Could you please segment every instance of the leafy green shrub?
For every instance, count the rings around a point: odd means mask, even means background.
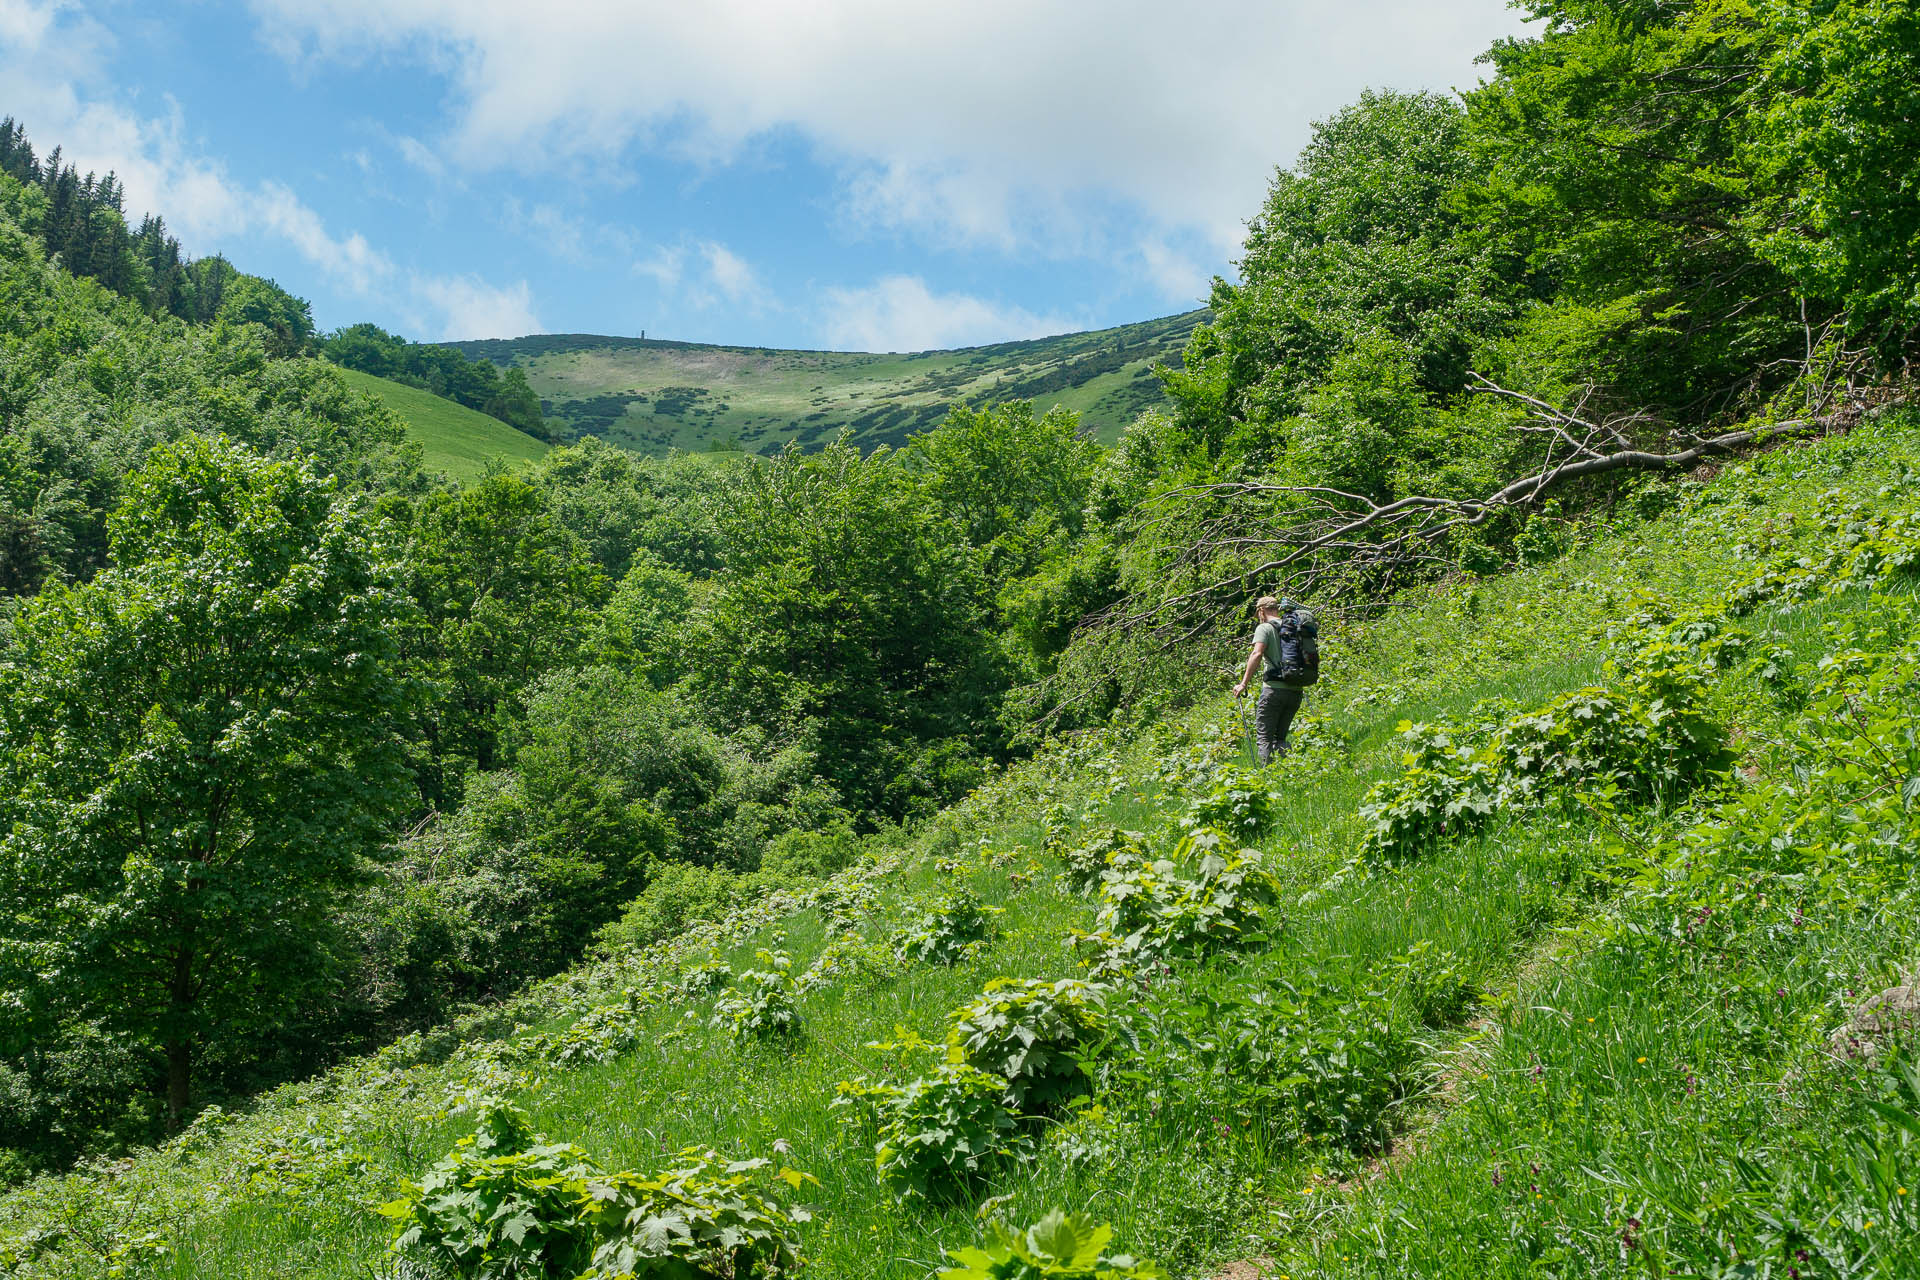
[[[1753,642],[1753,636],[1743,629],[1729,625],[1724,617],[1708,611],[1675,618],[1665,627],[1659,644],[1649,649],[1644,647],[1636,654],[1630,650],[1615,657],[1615,665],[1623,667],[1648,667],[1658,665],[1665,656],[1663,650],[1683,654],[1694,662],[1704,674],[1725,672],[1733,669],[1746,659]]]
[[[1539,802],[1552,792],[1615,787],[1636,800],[1666,799],[1701,781],[1724,760],[1724,733],[1697,710],[1701,689],[1692,673],[1675,666],[1641,674],[1632,693],[1622,695],[1595,688],[1570,691],[1536,712],[1509,719],[1494,742],[1498,802],[1502,806]]]
[[[1243,726],[1236,722],[1216,726],[1177,738],[1161,756],[1152,776],[1168,791],[1181,794],[1190,794],[1210,788],[1222,769],[1231,767],[1230,761],[1242,751]]]
[[[846,928],[875,911],[879,904],[879,896],[875,885],[871,880],[840,877],[823,884],[813,902],[830,928]]]
[[[1347,994],[1336,986],[1315,986],[1307,995],[1288,987],[1228,981],[1199,989],[1172,985],[1151,991],[1132,1009],[1126,1039],[1136,1047],[1133,1058],[1114,1067],[1140,1083],[1143,1101],[1158,1125],[1175,1136],[1214,1130],[1224,1123],[1261,1130],[1272,1143],[1325,1142],[1360,1153],[1380,1149],[1388,1135],[1392,1108],[1405,1093],[1419,1049],[1395,1021],[1392,1008],[1379,993]]]
[[[1025,1231],[1015,1234],[996,1224],[991,1242],[984,1248],[961,1248],[948,1254],[958,1266],[938,1272],[937,1280],[1164,1280],[1166,1273],[1152,1262],[1138,1261],[1126,1254],[1110,1255],[1104,1252],[1112,1237],[1112,1228],[1081,1214],[1069,1215],[1055,1209]]]
[[[1042,848],[1050,852],[1056,852],[1065,849],[1076,826],[1076,816],[1066,805],[1056,800],[1048,803],[1040,812],[1038,820],[1043,830]]]
[[[1058,853],[1065,866],[1061,879],[1068,889],[1076,893],[1085,893],[1097,887],[1115,854],[1143,855],[1146,848],[1146,838],[1143,833],[1109,825],[1097,830],[1076,845],[1058,848]]]
[[[849,1113],[874,1138],[875,1168],[880,1179],[904,1197],[945,1203],[966,1194],[1002,1159],[1026,1156],[1032,1145],[1004,1098],[1009,1084],[1004,1077],[980,1070],[950,1053],[904,1087],[860,1081],[839,1083],[833,1106]]]
[[[857,933],[846,933],[828,942],[794,984],[795,994],[803,994],[834,985],[872,986],[898,975],[902,969],[902,963],[892,950]]]
[[[939,900],[919,919],[900,932],[895,939],[895,954],[904,961],[950,965],[969,959],[998,935],[994,919],[1001,909],[983,906],[969,890],[961,888]]]
[[[525,1112],[498,1101],[481,1109],[478,1128],[416,1183],[405,1185],[403,1197],[379,1206],[379,1213],[400,1222],[393,1248],[396,1253],[419,1251],[468,1280],[521,1280],[526,1277],[577,1276],[590,1265],[596,1234],[577,1212],[579,1200],[594,1170],[584,1150],[571,1144],[550,1144],[537,1140]]]
[[[1408,1003],[1424,1024],[1436,1027],[1456,1022],[1480,998],[1480,984],[1476,975],[1462,959],[1450,951],[1435,951],[1431,939],[1421,939],[1400,956],[1390,958],[1385,966],[1389,983],[1404,992]]]
[[[689,1000],[714,992],[724,986],[732,976],[732,971],[726,963],[712,959],[694,962],[677,973],[670,987],[672,994],[678,999]]]
[[[1118,977],[1135,972],[1141,964],[1169,956],[1201,957],[1257,937],[1278,897],[1277,881],[1264,868],[1264,856],[1254,849],[1235,849],[1225,833],[1205,829],[1185,835],[1167,859],[1151,859],[1145,850],[1123,849],[1109,856],[1109,868],[1103,875],[1095,931],[1076,935],[1077,944],[1095,950],[1092,971],[1095,978]]]
[[[827,831],[792,830],[781,833],[769,843],[762,855],[759,869],[762,874],[786,880],[822,879],[846,868],[859,856],[859,846],[850,829],[836,827]]]
[[[1785,610],[1819,598],[1853,590],[1911,581],[1920,571],[1920,514],[1910,510],[1889,514],[1833,493],[1822,495],[1818,505],[1821,527],[1830,539],[1822,554],[1806,554],[1788,548],[1728,593],[1727,613],[1743,617],[1764,606]]]
[[[666,862],[655,865],[651,879],[639,896],[628,903],[621,918],[603,927],[596,937],[603,949],[644,946],[679,934],[692,925],[723,916],[737,899],[739,876],[723,868],[699,866],[687,863]]]
[[[382,1215],[397,1220],[394,1253],[422,1255],[466,1280],[685,1280],[792,1276],[801,1266],[795,1225],[808,1217],[804,1209],[783,1207],[775,1192],[760,1187],[760,1174],[772,1166],[764,1159],[727,1163],[710,1150],[684,1149],[677,1167],[657,1175],[603,1172],[574,1144],[553,1144],[534,1134],[524,1111],[493,1100],[480,1109],[478,1130],[395,1200],[378,1207]],[[794,1191],[811,1178],[783,1167],[774,1176]]]
[[[799,1273],[802,1261],[796,1227],[810,1216],[804,1208],[784,1205],[776,1188],[762,1181],[762,1174],[773,1168],[773,1179],[795,1193],[814,1178],[789,1168],[775,1168],[764,1158],[727,1162],[710,1149],[690,1148],[680,1151],[677,1167],[652,1176],[621,1172],[594,1181],[582,1211],[600,1239],[592,1257],[593,1269],[581,1280],[779,1280]]]
[[[1445,727],[1401,723],[1403,772],[1371,786],[1361,808],[1363,855],[1396,859],[1417,855],[1445,836],[1476,828],[1493,814],[1535,805],[1577,791],[1601,792],[1640,802],[1672,802],[1724,770],[1728,760],[1725,731],[1704,712],[1705,689],[1698,673],[1666,653],[1643,654],[1644,666],[1608,665],[1618,690],[1589,687],[1563,694],[1535,711],[1512,716],[1495,729],[1484,726],[1463,734]]]
[[[646,1033],[643,1015],[658,1004],[660,993],[644,988],[630,988],[622,1001],[600,1006],[590,1010],[565,1030],[537,1044],[530,1037],[527,1048],[556,1063],[595,1062],[609,1061],[635,1049]]]
[[[1679,835],[1628,861],[1638,914],[1621,916],[1612,927],[1623,946],[1691,949],[1746,926],[1766,933],[1800,912],[1858,911],[1908,891],[1920,852],[1920,683],[1920,612],[1909,601],[1875,598],[1875,610],[1834,634],[1836,648],[1822,658],[1807,693],[1806,712],[1787,725],[1783,746],[1800,765],[1791,779],[1768,779],[1741,789]]]
[[[1084,1091],[1087,1081],[1080,1061],[1106,1027],[1105,987],[1074,979],[1058,980],[995,978],[977,1000],[955,1012],[949,1040],[972,1065],[1002,1078],[1007,1104],[1020,1112],[1045,1111]]]
[[[1896,585],[1920,577],[1920,512],[1909,510],[1897,514],[1878,516],[1859,521],[1847,533],[1837,548],[1830,590],[1839,591],[1865,586]]]
[[[1227,765],[1221,768],[1207,793],[1191,802],[1179,823],[1187,830],[1213,829],[1225,832],[1243,840],[1255,839],[1270,830],[1279,816],[1273,793],[1266,786],[1266,772]]]
[[[1363,825],[1362,853],[1406,858],[1429,848],[1445,836],[1478,827],[1495,809],[1492,762],[1484,751],[1461,741],[1447,727],[1401,722],[1399,728],[1403,743],[1401,775],[1372,784],[1358,813]]]
[[[736,1040],[766,1040],[797,1036],[801,1029],[799,1012],[794,1002],[794,985],[790,975],[792,959],[785,954],[759,950],[756,955],[765,968],[744,971],[735,976],[733,987],[721,995],[715,1004],[712,1023],[728,1032]]]

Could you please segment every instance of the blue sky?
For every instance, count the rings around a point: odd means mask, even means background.
[[[82,164],[121,173],[132,213],[160,211],[194,255],[218,252],[308,298],[323,329],[367,319],[425,340],[581,331],[768,346],[907,350],[991,342],[1142,320],[1199,305],[1211,275],[1227,273],[1274,165],[1290,162],[1318,119],[1370,87],[1452,89],[1478,80],[1474,57],[1520,22],[1502,0],[1361,0],[1343,5],[1276,0],[996,0],[920,5],[897,0],[260,0],[139,4],[118,0],[0,0],[0,113],[16,116],[42,151],[57,143]]]

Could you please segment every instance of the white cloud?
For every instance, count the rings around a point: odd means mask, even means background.
[[[31,137],[43,147],[61,146],[64,158],[82,169],[116,173],[122,184],[128,215],[137,221],[144,212],[159,212],[190,252],[207,254],[240,235],[278,238],[348,294],[396,304],[415,324],[438,328],[444,336],[516,336],[539,331],[526,282],[499,289],[471,277],[445,278],[404,272],[360,233],[335,234],[319,214],[286,185],[273,181],[249,184],[232,177],[222,164],[192,150],[185,141],[186,125],[177,103],[161,118],[140,118],[109,99],[104,68],[111,46],[110,33],[66,0],[0,0],[0,78],[18,102],[32,104]]]
[[[963,170],[889,161],[854,173],[849,180],[844,203],[847,213],[858,223],[882,227],[913,227],[944,244],[965,247],[981,246],[1011,253],[1020,246],[1011,194],[1006,188],[980,182]]]
[[[1168,244],[1164,239],[1150,237],[1141,241],[1137,250],[1142,268],[1165,298],[1176,299],[1198,306],[1209,297],[1211,274],[1193,261],[1191,257]]]
[[[0,43],[43,49],[61,5],[57,3],[32,4],[25,0],[0,0]]]
[[[673,296],[698,309],[709,309],[723,300],[742,310],[762,311],[777,304],[751,264],[727,246],[717,241],[687,239],[675,244],[659,246],[651,254],[632,263],[636,274],[652,279],[662,294]]]
[[[968,5],[902,5],[896,0],[705,0],[698,4],[627,0],[251,0],[270,43],[304,60],[401,52],[452,78],[457,106],[447,134],[450,153],[473,168],[616,155],[633,143],[722,164],[755,137],[795,129],[845,174],[844,204],[855,220],[998,249],[1099,235],[1101,220],[1120,207],[1160,228],[1196,233],[1217,253],[1232,252],[1275,164],[1293,159],[1310,125],[1371,86],[1445,88],[1474,81],[1473,56],[1521,22],[1503,0],[1219,0],[1177,8],[1155,0],[980,0]]]
[[[369,297],[394,274],[394,264],[357,232],[340,239],[328,233],[320,216],[300,201],[294,193],[278,183],[267,182],[251,193],[229,192],[235,209],[254,229],[274,234],[287,241],[306,259],[354,293]]]
[[[524,280],[502,289],[473,276],[455,277],[419,277],[412,282],[415,293],[438,310],[444,318],[436,338],[440,340],[522,336],[545,331],[534,313],[530,287]]]
[[[594,226],[551,203],[536,203],[529,207],[510,195],[503,205],[503,223],[509,229],[532,240],[547,252],[574,264],[585,264],[605,256],[626,254],[632,252],[632,235],[623,229],[604,225]]]
[[[395,135],[392,140],[396,149],[406,163],[430,178],[439,179],[446,176],[447,170],[445,163],[435,151],[420,140],[409,135]]]
[[[758,304],[764,300],[765,294],[752,267],[742,258],[720,243],[709,241],[702,244],[701,249],[707,265],[708,274],[714,285],[730,301]]]
[[[830,348],[860,351],[918,351],[1049,336],[1085,327],[1059,315],[1039,316],[1018,307],[1003,307],[966,294],[934,294],[919,276],[889,275],[864,288],[833,287],[825,291],[825,310],[818,328]]]
[[[678,288],[684,272],[686,253],[684,246],[661,246],[646,258],[636,261],[633,266],[634,273],[653,279],[662,292],[670,292]]]

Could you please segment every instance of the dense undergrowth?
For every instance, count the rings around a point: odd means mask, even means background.
[[[869,840],[852,869],[539,984],[505,1006],[265,1097],[244,1115],[210,1111],[165,1148],[26,1185],[0,1200],[0,1271],[21,1276],[344,1276],[670,1274],[668,1259],[704,1258],[720,1274],[786,1275],[796,1249],[817,1276],[928,1276],[949,1250],[1043,1248],[1067,1227],[1018,1231],[1060,1207],[1113,1223],[1113,1240],[1181,1277],[1261,1254],[1283,1275],[1645,1274],[1900,1275],[1915,1269],[1913,1061],[1897,1042],[1829,1046],[1859,1000],[1893,983],[1920,941],[1912,899],[1920,669],[1908,592],[1920,557],[1920,423],[1891,414],[1841,437],[1775,451],[1679,489],[1669,512],[1603,529],[1553,563],[1496,580],[1450,582],[1329,643],[1329,673],[1284,765],[1251,771],[1236,710],[1217,700],[1138,733],[1084,734],[1002,774],[913,834]]]

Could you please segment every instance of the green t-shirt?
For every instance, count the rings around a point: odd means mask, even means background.
[[[1280,679],[1282,652],[1278,620],[1262,622],[1255,631],[1254,642],[1262,648],[1265,664],[1263,680],[1278,683]]]

